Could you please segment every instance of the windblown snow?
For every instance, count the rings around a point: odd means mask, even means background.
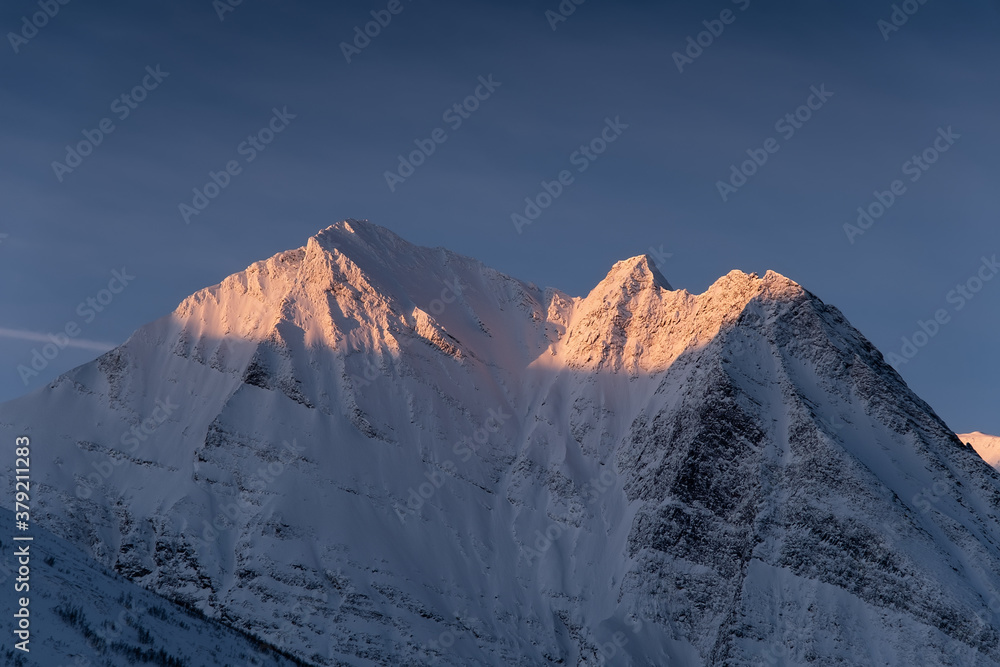
[[[264,641],[308,665],[1000,665],[1000,475],[951,431],[837,310],[782,275],[729,272],[701,295],[673,289],[645,255],[622,261],[584,298],[522,282],[447,250],[416,247],[370,222],[348,220],[187,298],[173,313],[138,330],[125,344],[24,398],[0,405],[0,439],[29,434],[37,450],[35,514],[46,529],[131,583]]]

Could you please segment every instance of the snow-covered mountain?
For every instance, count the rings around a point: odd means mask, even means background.
[[[292,667],[301,663],[222,623],[207,619],[195,611],[178,606],[105,569],[74,546],[36,526],[30,543],[0,541],[0,581],[5,591],[14,591],[16,581],[26,585],[13,594],[3,595],[0,607],[4,619],[11,619],[19,612],[17,599],[27,595],[29,625],[25,652],[14,647],[22,638],[6,641],[0,652],[0,664],[81,667],[104,665],[118,666],[152,664],[171,667],[209,665],[236,667],[259,666]],[[18,561],[14,554],[28,544],[30,572],[25,577],[17,571]],[[14,526],[14,513],[2,508],[0,518],[4,526]]]
[[[520,281],[446,250],[415,247],[383,228],[351,219],[188,298],[172,314],[139,330],[125,344],[24,398],[0,406],[0,439],[29,433],[49,456],[35,463],[35,513],[46,528],[133,582],[318,665],[834,665],[1000,665],[1000,475],[962,443],[837,310],[779,274],[729,273],[700,295],[672,289],[644,255],[621,262],[583,299]]]
[[[984,434],[978,431],[958,435],[961,441],[971,445],[984,460],[995,468],[1000,468],[1000,437]]]

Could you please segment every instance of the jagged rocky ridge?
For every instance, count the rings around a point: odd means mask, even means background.
[[[281,253],[188,298],[169,316],[142,328],[123,345],[28,397],[0,406],[2,436],[28,431],[53,454],[33,472],[41,485],[37,511],[46,527],[136,583],[287,650],[309,664],[1000,665],[1000,476],[954,435],[839,312],[782,275],[731,272],[698,296],[672,288],[644,255],[618,263],[589,295],[581,299],[519,281],[449,251],[415,247],[385,229],[352,219],[322,231],[302,248]]]

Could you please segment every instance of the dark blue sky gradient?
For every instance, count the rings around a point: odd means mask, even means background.
[[[928,1],[886,42],[876,24],[892,13],[892,2],[761,2],[646,3],[588,0],[553,32],[544,14],[559,2],[459,3],[402,0],[404,10],[348,65],[338,45],[388,3],[245,0],[220,22],[211,0],[146,3],[72,0],[16,54],[4,38],[0,92],[0,233],[1,329],[48,333],[77,320],[82,339],[120,343],[137,327],[169,312],[187,295],[280,250],[301,246],[316,231],[346,217],[368,218],[419,244],[452,248],[520,278],[584,295],[616,261],[661,246],[672,255],[660,268],[674,286],[700,292],[730,269],[782,272],[837,307],[888,356],[942,307],[951,319],[899,372],[957,430],[1000,431],[997,397],[1000,279],[988,283],[958,312],[946,294],[975,275],[983,257],[1000,253],[998,225],[998,11],[995,3]],[[97,354],[94,349],[67,349],[25,387],[16,370],[42,342],[0,337],[0,400],[23,394]],[[563,169],[574,169],[575,182],[531,225],[516,233],[510,217]],[[107,116],[117,129],[60,184],[50,164]],[[239,159],[244,170],[187,226],[177,208],[231,159]],[[908,190],[871,228],[850,245],[842,227],[898,177]],[[383,174],[439,126],[449,137],[412,176],[390,193]],[[715,185],[770,136],[781,149],[724,203]],[[737,19],[681,74],[670,56],[728,7]],[[619,117],[630,127],[582,174],[570,164],[570,154],[599,134],[606,117]],[[298,117],[249,165],[236,147],[285,106]],[[502,85],[454,132],[441,118],[444,110],[474,92],[478,77],[491,75]],[[903,163],[932,144],[941,126],[962,136],[916,183],[901,173]],[[170,74],[125,120],[118,120],[109,105],[157,65]],[[774,122],[807,101],[811,87],[823,85],[834,95],[787,141],[775,131]],[[98,293],[123,265],[137,278],[88,324],[76,312],[77,304]],[[20,30],[21,17],[39,11],[36,1],[8,0],[0,10],[2,33]]]

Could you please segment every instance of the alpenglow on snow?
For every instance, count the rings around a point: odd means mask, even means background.
[[[190,633],[229,626],[221,655],[250,655],[246,636],[305,665],[1000,665],[1000,477],[923,402],[840,312],[782,275],[730,272],[700,295],[673,289],[645,255],[618,262],[585,298],[538,288],[446,250],[417,247],[373,223],[348,220],[185,299],[173,313],[139,329],[127,342],[26,397],[0,405],[0,437],[29,436],[46,455],[35,460],[37,518],[63,553],[79,553],[106,574],[73,582],[83,599],[96,599],[105,576],[150,608],[149,591],[164,598],[171,615],[186,607],[205,615]],[[60,661],[75,655],[124,666],[127,657],[69,640]],[[124,439],[164,405],[176,406],[136,444]],[[48,621],[79,635],[78,616]],[[98,626],[105,612],[82,610]],[[135,622],[167,632],[140,615]]]

